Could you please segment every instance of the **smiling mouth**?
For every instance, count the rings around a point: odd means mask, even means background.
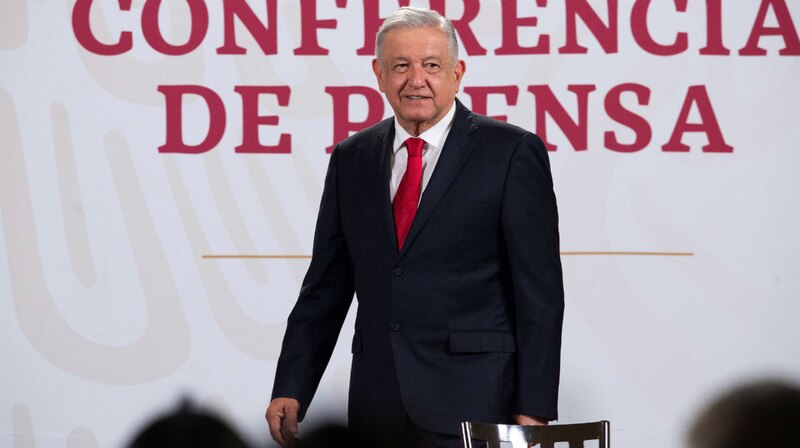
[[[404,98],[411,100],[422,100],[429,99],[429,97],[425,96],[418,96],[412,95],[408,95]]]

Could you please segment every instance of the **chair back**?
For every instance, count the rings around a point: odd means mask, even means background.
[[[555,448],[555,442],[566,442],[570,448],[584,448],[584,441],[599,440],[599,448],[610,448],[610,424],[606,420],[597,422],[540,426],[531,426],[496,424],[469,422],[462,422],[462,440],[464,448],[473,448],[473,439],[487,441],[487,448],[500,448],[502,442],[509,442],[515,447],[532,447],[538,445],[542,448]]]

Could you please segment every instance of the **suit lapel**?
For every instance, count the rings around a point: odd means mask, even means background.
[[[472,113],[456,99],[457,107],[452,126],[430,180],[423,193],[420,204],[400,254],[402,256],[409,248],[462,168],[475,147],[477,143],[468,135],[477,129]]]
[[[368,186],[369,190],[378,193],[374,195],[376,205],[381,212],[383,231],[389,239],[390,245],[396,254],[398,249],[391,201],[390,188],[391,166],[390,166],[393,142],[394,138],[394,119],[388,119],[379,134],[374,146],[371,151],[373,156],[377,158],[377,170],[373,171],[377,175],[373,176],[374,181]],[[376,163],[370,163],[368,167],[375,167]]]

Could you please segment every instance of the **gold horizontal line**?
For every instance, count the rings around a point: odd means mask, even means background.
[[[563,256],[685,256],[694,256],[694,252],[655,252],[633,251],[563,251],[559,253]],[[298,259],[311,259],[311,255],[262,255],[212,254],[202,255],[202,259],[275,259],[279,260]]]
[[[202,259],[311,259],[311,255],[232,255],[225,254],[221,255],[202,255]]]
[[[632,251],[565,251],[560,253],[563,255],[593,255],[620,256],[694,256],[694,252],[654,252]]]

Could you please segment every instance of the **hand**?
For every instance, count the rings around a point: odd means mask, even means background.
[[[267,408],[265,416],[271,436],[277,443],[284,447],[293,442],[298,429],[298,413],[300,405],[297,399],[280,397],[272,400]]]
[[[544,418],[519,414],[513,414],[512,417],[516,425],[537,426],[544,426],[548,425],[549,421]]]

